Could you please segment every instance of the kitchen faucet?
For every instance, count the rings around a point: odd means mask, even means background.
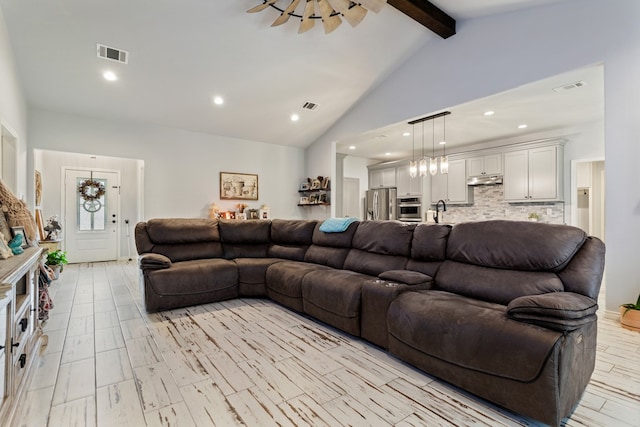
[[[435,213],[433,216],[435,223],[439,223],[439,206],[441,202],[443,207],[443,212],[446,212],[446,205],[445,201],[441,199],[436,203],[436,208]]]

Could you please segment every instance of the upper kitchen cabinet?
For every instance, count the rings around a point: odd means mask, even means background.
[[[385,187],[396,187],[396,167],[386,167],[388,168],[374,169],[369,169],[369,188],[373,189]]]
[[[466,182],[466,159],[449,160],[449,171],[446,175],[439,172],[431,178],[431,201],[433,205],[439,200],[443,200],[448,204],[468,204],[473,203],[473,188],[468,186]]]
[[[396,177],[397,179],[397,196],[414,195],[422,195],[423,187],[423,183],[424,177],[416,176],[415,178],[411,178],[409,172],[409,165],[408,163],[405,165],[397,167]]]
[[[511,202],[562,201],[562,187],[561,174],[563,147],[558,145],[508,152],[504,153],[504,194],[505,200]]]
[[[502,154],[498,153],[484,156],[470,158],[467,160],[468,172],[469,177],[488,175],[502,175],[503,172],[502,167]]]

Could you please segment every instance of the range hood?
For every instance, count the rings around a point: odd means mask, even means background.
[[[503,184],[503,177],[500,175],[481,175],[483,176],[470,177],[467,181],[467,186],[471,186],[490,185]]]

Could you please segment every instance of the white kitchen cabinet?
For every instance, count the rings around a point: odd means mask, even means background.
[[[562,199],[561,177],[562,153],[562,146],[550,146],[524,150],[508,152],[504,154],[504,196],[506,201],[516,202],[539,201],[556,201]]]
[[[397,187],[397,196],[412,195],[422,195],[423,187],[423,183],[424,177],[416,176],[415,178],[411,178],[409,172],[409,166],[408,164],[404,166],[398,166],[396,171]]]
[[[369,171],[369,188],[372,189],[384,187],[396,187],[396,167],[389,167],[391,168],[375,169]]]
[[[468,177],[488,175],[500,175],[503,173],[502,166],[502,154],[493,154],[484,156],[475,157],[468,159]]]
[[[473,202],[473,188],[466,185],[466,159],[449,160],[449,174],[443,174],[439,173],[431,177],[431,201],[433,205],[439,200],[443,200],[448,204],[468,204]]]

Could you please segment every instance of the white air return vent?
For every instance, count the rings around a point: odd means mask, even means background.
[[[128,63],[129,53],[126,51],[114,48],[99,44],[97,44],[97,57],[118,62],[126,64]]]
[[[579,81],[575,82],[560,86],[553,89],[553,90],[557,92],[561,92],[565,91],[582,87],[586,85],[586,82],[582,81]]]
[[[314,110],[315,110],[318,108],[318,104],[310,102],[305,102],[304,106],[303,104],[303,109]]]

